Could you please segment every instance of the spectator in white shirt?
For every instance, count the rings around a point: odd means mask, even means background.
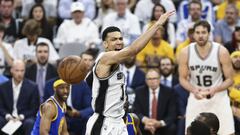
[[[214,11],[212,2],[209,0],[198,0],[201,2],[202,6],[201,18],[207,20],[207,21],[212,23],[213,25],[215,22],[215,13]],[[189,14],[189,1],[191,0],[183,0],[180,4],[178,8],[178,21],[180,21],[188,18]]]
[[[4,70],[5,70],[6,66],[11,66],[13,61],[13,49],[12,45],[3,41],[5,27],[4,24],[0,23],[0,74],[3,74]]]
[[[194,23],[201,20],[202,9],[202,5],[200,1],[196,0],[192,0],[189,4],[189,14],[188,19],[182,20],[177,24],[176,39],[176,43],[177,47],[178,45],[186,40],[188,36],[188,29],[193,27]],[[210,39],[212,40],[213,36],[212,38],[212,33],[211,31]],[[215,28],[213,27],[211,22],[209,22],[212,27],[210,28]]]
[[[143,27],[148,21],[149,21],[151,17],[151,13],[154,6],[154,4],[159,4],[159,3],[163,5],[166,9],[168,11],[176,10],[176,9],[172,1],[173,0],[140,0],[137,4],[135,9],[135,13],[134,13],[139,19],[142,24]],[[170,22],[175,23],[177,21],[177,17],[175,13],[174,15],[172,15],[169,19]]]
[[[128,8],[128,0],[114,0],[114,3],[116,7],[116,11],[118,12],[111,13],[106,16],[103,21],[103,24],[102,29],[104,29],[109,26],[114,26],[119,27],[123,35],[123,40],[125,45],[128,45],[138,37],[141,33],[140,24],[138,19],[136,15],[132,14]]]
[[[26,37],[19,40],[15,42],[14,47],[14,59],[20,59],[26,61],[24,62],[36,63],[36,56],[35,52],[36,48],[36,44],[43,42],[49,45],[49,62],[55,64],[57,59],[59,59],[59,56],[52,44],[48,39],[40,37],[39,36],[41,33],[41,29],[39,24],[36,20],[32,19],[29,19],[25,24],[22,30],[22,34]]]
[[[58,9],[58,14],[61,19],[67,19],[71,18],[71,4],[75,1],[82,2],[85,7],[85,17],[87,17],[91,19],[91,20],[94,19],[96,11],[96,4],[95,0],[59,0]],[[52,0],[48,0],[50,1]]]
[[[60,26],[58,30],[56,39],[55,40],[55,44],[59,47],[64,44],[78,43],[82,45],[86,45],[87,46],[93,43],[97,44],[99,41],[99,34],[97,26],[88,18],[84,17],[85,9],[84,5],[80,2],[73,2],[71,6],[72,19],[70,20],[65,20]]]
[[[100,0],[100,2],[98,10],[98,14],[95,20],[94,21],[100,29],[102,27],[103,19],[103,18],[109,14],[110,13],[115,12],[114,9],[114,5],[113,0]]]

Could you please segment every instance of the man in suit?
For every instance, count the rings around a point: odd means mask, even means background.
[[[160,83],[165,86],[172,88],[177,84],[178,84],[179,80],[178,82],[178,77],[174,75],[174,63],[172,59],[168,57],[162,57],[160,60],[160,70],[161,76],[160,80],[161,79]]]
[[[81,82],[77,84],[73,84],[71,88],[70,87],[70,92],[69,96],[67,100],[68,109],[67,111],[67,115],[66,119],[67,119],[69,133],[72,135],[84,135],[85,133],[86,123],[90,116],[92,115],[93,111],[91,107],[91,90],[85,81],[81,81]],[[52,88],[54,81],[58,78],[55,78],[50,80],[46,83],[44,97],[45,100],[49,98],[50,96],[54,94],[53,87]],[[90,51],[86,50],[88,51],[83,52],[81,55],[82,60],[89,66],[88,70],[90,70],[93,64],[93,57]]]
[[[144,135],[149,135],[153,134],[158,135],[175,135],[176,125],[175,126],[176,114],[176,103],[173,90],[172,90],[168,87],[162,85],[158,85],[160,84],[160,76],[158,72],[156,70],[150,69],[146,74],[146,85],[142,87],[137,88],[136,91],[136,96],[134,104],[135,112],[138,116],[139,117],[141,122],[140,127]]]
[[[25,66],[24,62],[20,60],[15,60],[10,70],[13,77],[13,78],[6,82],[0,85],[0,129],[10,120],[19,120],[23,122],[22,126],[20,128],[17,132],[21,132],[19,134],[31,135],[30,134],[33,127],[36,114],[38,110],[39,104],[40,106],[38,88],[36,84],[33,82],[24,78]]]
[[[48,63],[49,53],[49,47],[47,43],[41,42],[42,43],[38,43],[36,47],[36,53],[37,63],[33,64],[29,67],[26,70],[25,77],[37,83],[38,85],[38,86],[40,97],[41,104],[43,101],[44,89],[46,80],[52,79],[53,78],[57,76],[57,72],[55,67],[52,64]]]
[[[143,85],[144,85],[145,81],[145,73],[141,70],[140,69],[140,68],[136,66],[135,61],[136,61],[136,57],[135,56],[130,58],[125,61],[124,60],[123,66],[123,70],[124,74],[126,77],[126,82],[127,80],[126,84],[128,88],[129,87],[133,89],[135,89],[140,86]]]
[[[124,61],[123,66],[123,72],[126,78],[126,82],[127,90],[126,92],[128,96],[129,106],[129,112],[132,112],[134,100],[135,100],[135,90],[136,88],[145,84],[145,74],[140,68],[136,66],[135,61],[136,61],[136,57],[134,56]]]

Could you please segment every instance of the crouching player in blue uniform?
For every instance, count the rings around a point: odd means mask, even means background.
[[[70,87],[71,86],[62,80],[60,79],[58,80],[56,80],[53,85],[55,93],[54,92],[54,96],[52,96],[43,103],[40,107],[31,135],[69,135],[67,130],[67,126],[65,116],[66,107],[65,102],[67,100],[69,93]]]
[[[126,113],[124,117],[124,120],[127,127],[128,135],[142,135],[142,134],[139,127],[140,122],[139,119],[136,114],[132,113],[128,113],[128,108],[129,104],[128,99],[128,95],[125,103],[124,106],[125,113]]]

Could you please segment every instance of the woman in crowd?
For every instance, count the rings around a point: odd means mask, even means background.
[[[175,47],[175,28],[173,24],[168,21],[163,25],[164,30],[163,34],[163,38],[164,40],[169,42],[174,49]],[[160,16],[166,12],[166,10],[164,6],[160,4],[155,4],[155,6],[153,8],[151,17],[150,22],[146,24],[143,28],[143,31],[147,31],[145,30],[148,29],[151,25],[153,23],[160,18]]]
[[[42,30],[42,32],[40,36],[41,37],[47,38],[48,39],[52,41],[53,37],[53,27],[49,24],[47,20],[45,11],[44,7],[40,4],[36,4],[31,8],[29,16],[29,19],[33,19],[37,21],[37,23],[38,21]]]

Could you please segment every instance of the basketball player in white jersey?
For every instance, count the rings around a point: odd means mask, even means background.
[[[196,42],[192,43],[187,47],[180,52],[179,67],[180,82],[182,86],[190,92],[190,97],[189,95],[188,102],[186,112],[186,129],[194,119],[196,117],[202,112],[211,112],[217,115],[219,119],[220,123],[219,135],[227,135],[234,134],[234,124],[232,111],[231,111],[229,98],[227,92],[227,88],[232,85],[233,81],[232,79],[233,71],[230,57],[228,51],[221,45],[217,43],[208,41],[209,37],[210,27],[209,23],[206,21],[200,21],[194,24],[194,33],[193,35]]]
[[[147,45],[147,43],[158,29],[162,26],[169,17],[175,13],[175,11],[171,11],[166,13],[162,15],[156,23],[147,31],[143,34],[135,41],[129,46],[123,49],[124,45],[123,42],[123,38],[121,32],[119,28],[113,26],[109,27],[104,30],[102,35],[103,45],[105,49],[105,52],[101,53],[96,60],[92,72],[87,76],[86,80],[93,80],[88,84],[91,84],[92,90],[92,105],[94,113],[89,119],[87,124],[86,135],[127,135],[128,133],[123,119],[124,113],[124,104],[126,99],[125,90],[125,80],[123,73],[119,69],[120,63],[129,58],[136,55],[139,52]],[[88,78],[92,76],[92,79]]]

